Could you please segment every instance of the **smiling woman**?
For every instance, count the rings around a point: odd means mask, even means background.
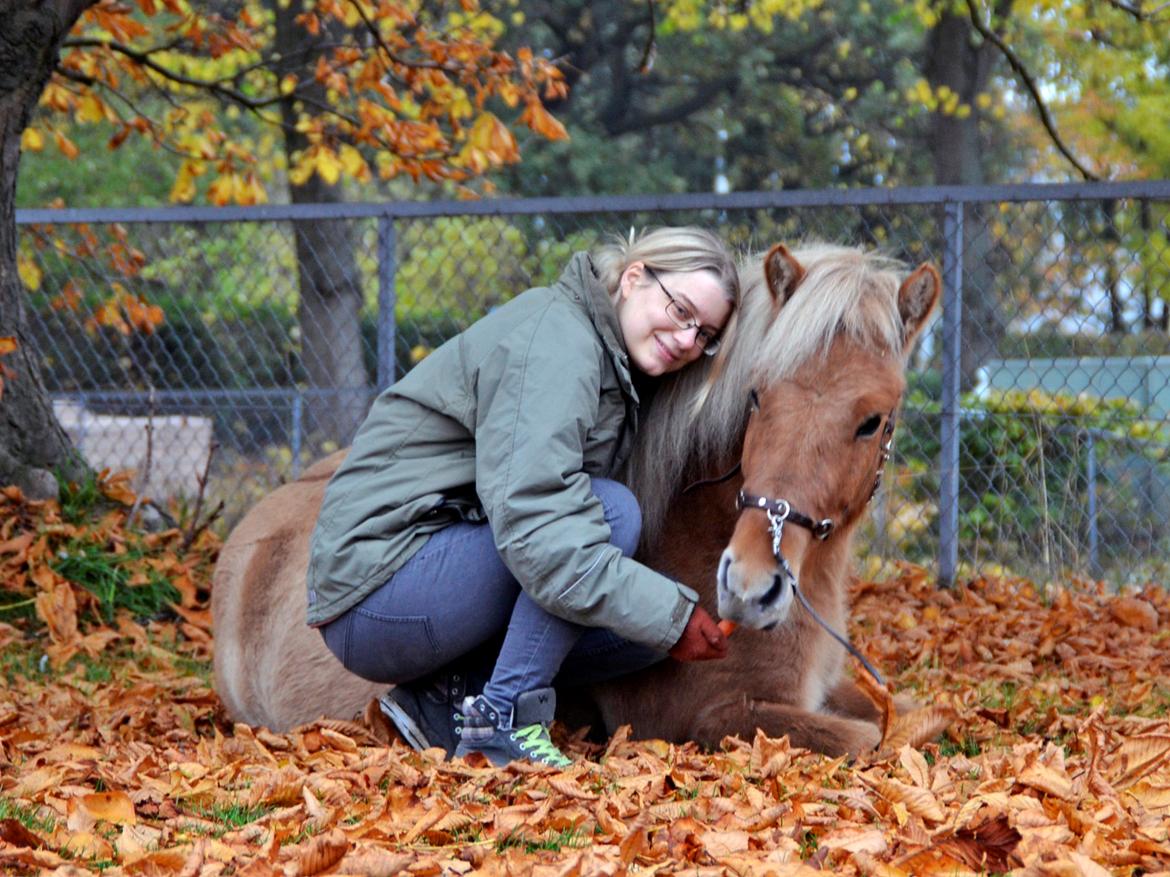
[[[319,628],[330,651],[349,671],[367,680],[396,686],[381,704],[406,741],[419,748],[437,746],[462,755],[480,752],[497,764],[521,757],[558,766],[567,762],[547,736],[555,705],[553,681],[582,685],[620,676],[672,656],[680,662],[724,657],[727,641],[690,588],[631,559],[641,533],[641,513],[634,495],[613,478],[628,457],[652,382],[713,353],[730,328],[739,290],[736,266],[721,239],[700,228],[661,228],[574,256],[556,284],[524,292],[445,344],[376,400],[348,455],[327,486],[311,544],[308,566],[308,622]]]
[[[634,262],[623,272],[615,304],[621,329],[631,359],[642,374],[656,376],[676,371],[704,354],[712,355],[717,349],[719,334],[731,313],[733,304],[725,295],[718,276],[707,270],[671,272],[665,276],[676,293],[671,293],[657,272],[647,262]]]

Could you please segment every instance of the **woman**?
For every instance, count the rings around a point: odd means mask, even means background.
[[[721,240],[702,229],[662,228],[573,257],[557,284],[524,292],[440,347],[376,400],[342,466],[330,481],[313,536],[309,572],[309,623],[320,627],[327,645],[352,673],[396,686],[381,704],[406,741],[417,748],[441,745],[451,756],[481,752],[497,765],[519,758],[559,766],[570,763],[548,738],[555,705],[553,683],[591,683],[648,666],[668,654],[679,661],[721,658],[727,642],[692,590],[631,560],[641,529],[640,511],[631,492],[612,478],[628,456],[645,396],[657,377],[677,371],[716,351],[740,294],[734,262]]]

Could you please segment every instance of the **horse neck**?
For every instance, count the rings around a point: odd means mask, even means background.
[[[852,541],[855,525],[847,528],[840,528],[825,542],[815,544],[806,556],[801,569],[800,586],[807,599],[819,613],[837,625],[843,624],[847,613],[848,576],[852,554]]]
[[[653,568],[677,578],[698,592],[704,606],[711,610],[715,601],[715,578],[720,557],[730,540],[738,515],[735,505],[735,497],[744,482],[737,468],[741,453],[738,444],[724,460],[720,460],[717,465],[687,467],[690,476],[671,499],[658,537],[653,544],[644,546],[640,554],[643,561]],[[725,481],[696,485],[699,480],[719,477],[734,470],[734,475]]]

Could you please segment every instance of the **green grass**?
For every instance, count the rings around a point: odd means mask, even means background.
[[[68,481],[58,472],[58,483],[62,485],[60,490],[59,501],[62,518],[72,524],[82,524],[97,507],[110,503],[101,492],[95,473],[89,472],[81,482]]]
[[[316,825],[305,825],[296,833],[281,841],[281,845],[296,845],[318,834],[320,830]]]
[[[39,815],[36,808],[17,802],[0,795],[0,819],[15,819],[30,831],[40,834],[50,834],[56,829],[56,819]]]
[[[41,684],[79,672],[81,682],[91,686],[108,685],[125,678],[127,669],[132,667],[145,671],[165,668],[167,663],[149,652],[141,652],[130,642],[120,642],[110,646],[98,655],[77,654],[60,671],[52,670],[43,651],[43,643],[39,641],[17,641],[0,650],[0,680],[12,687],[23,681]],[[185,676],[194,678],[211,687],[213,669],[210,661],[196,659],[173,653],[178,643],[157,641],[152,637],[152,642],[173,655],[170,662],[176,670]]]
[[[503,838],[497,841],[495,846],[496,852],[503,852],[510,848],[519,847],[529,854],[541,851],[547,851],[558,852],[566,848],[577,848],[585,846],[591,842],[578,826],[573,826],[546,835],[538,840],[518,835],[513,831]]]
[[[73,540],[65,546],[51,564],[51,568],[60,576],[86,589],[98,599],[102,618],[107,624],[113,621],[118,611],[124,609],[137,618],[147,618],[155,616],[181,599],[179,591],[162,576],[152,575],[148,584],[129,585],[132,565],[146,557],[142,551],[131,546],[123,554],[114,554],[102,546],[81,540]]]
[[[943,757],[952,757],[960,754],[970,758],[980,755],[983,751],[980,743],[968,734],[962,741],[957,742],[945,736],[938,744],[938,754]]]
[[[0,672],[9,687],[14,686],[18,680],[40,682],[47,678],[49,671],[48,662],[44,658],[41,644],[34,642],[11,643],[0,651]]]
[[[819,846],[819,840],[815,832],[810,829],[805,831],[799,842],[799,854],[802,859],[808,859],[816,852]]]
[[[274,807],[267,805],[247,805],[236,802],[229,804],[218,804],[195,808],[191,814],[206,821],[216,823],[219,828],[212,830],[190,824],[186,827],[193,833],[206,833],[218,839],[228,832],[249,824],[273,811]]]

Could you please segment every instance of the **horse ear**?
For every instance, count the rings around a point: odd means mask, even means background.
[[[771,247],[764,259],[764,267],[766,280],[777,306],[783,305],[790,298],[807,272],[794,257],[784,244],[778,243]]]
[[[923,263],[910,274],[901,285],[898,292],[898,307],[905,329],[905,350],[909,351],[937,304],[941,293],[941,278],[937,269],[931,263]]]

